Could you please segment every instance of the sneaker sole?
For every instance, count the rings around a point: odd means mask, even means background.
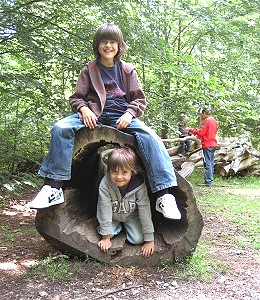
[[[156,210],[161,213],[162,213],[165,218],[169,219],[180,220],[181,218],[181,213],[180,216],[176,217],[177,216],[167,216],[160,207],[156,205]]]
[[[56,205],[64,203],[64,200],[60,200],[58,201],[52,202],[47,205],[43,206],[39,206],[29,205],[27,206],[31,209],[42,209],[50,207]]]

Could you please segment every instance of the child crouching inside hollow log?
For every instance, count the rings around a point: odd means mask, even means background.
[[[127,240],[132,244],[137,245],[144,243],[142,250],[142,254],[145,258],[151,256],[154,250],[154,228],[151,215],[150,202],[144,178],[138,171],[138,166],[137,157],[134,151],[127,147],[115,149],[109,154],[107,162],[107,172],[101,181],[99,188],[99,197],[97,207],[97,218],[99,223],[98,232],[102,237],[98,244],[101,251],[107,253],[112,246],[111,238],[122,231],[122,223],[124,226]]]

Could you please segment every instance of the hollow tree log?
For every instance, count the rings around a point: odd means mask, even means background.
[[[137,146],[134,137],[107,126],[102,126],[92,130],[84,128],[76,132],[72,168],[72,176],[70,181],[64,182],[63,187],[65,199],[65,203],[37,211],[35,223],[38,231],[50,244],[61,252],[73,255],[86,257],[90,256],[100,261],[123,266],[135,265],[142,266],[158,266],[164,262],[183,259],[190,255],[197,245],[203,226],[203,219],[198,209],[191,185],[181,176],[177,173],[179,187],[171,188],[170,192],[175,196],[182,215],[181,220],[172,220],[164,218],[162,214],[155,211],[155,197],[148,188],[151,204],[152,215],[155,229],[155,253],[149,258],[144,259],[141,253],[142,245],[134,246],[128,243],[123,232],[112,239],[112,247],[108,253],[101,252],[97,245],[100,238],[97,232],[96,208],[98,195],[98,185],[104,173],[104,163],[101,158],[100,152],[109,147],[129,145],[137,150]]]

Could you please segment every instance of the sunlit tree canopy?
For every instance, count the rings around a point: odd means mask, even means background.
[[[148,1],[86,1],[66,0],[28,1],[24,0],[14,1],[2,0],[0,6],[0,102],[1,170],[14,172],[19,162],[28,160],[41,161],[48,148],[49,140],[49,131],[53,123],[71,112],[68,102],[68,97],[73,91],[80,71],[86,62],[94,58],[92,50],[92,39],[97,28],[104,22],[113,22],[122,29],[125,40],[130,47],[123,59],[135,65],[148,101],[148,106],[143,120],[163,138],[174,138],[177,134],[177,124],[182,115],[188,115],[190,127],[196,126],[197,111],[200,106],[211,107],[212,113],[219,122],[219,136],[249,136],[255,147],[259,147],[259,139],[260,69],[260,5],[258,0],[238,0],[222,1],[218,0]]]

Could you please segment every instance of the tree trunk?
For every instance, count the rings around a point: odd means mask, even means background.
[[[164,218],[162,214],[155,211],[155,197],[148,188],[150,198],[153,221],[155,229],[155,252],[150,258],[146,259],[141,255],[141,246],[134,246],[127,243],[123,232],[112,239],[112,247],[108,253],[101,252],[97,245],[100,238],[97,232],[96,208],[98,195],[98,185],[104,174],[105,164],[101,152],[106,149],[115,147],[117,145],[123,146],[128,145],[137,149],[134,137],[107,126],[102,126],[92,130],[84,128],[76,132],[72,168],[72,177],[70,181],[64,182],[63,187],[65,199],[65,203],[37,211],[36,220],[36,227],[39,232],[50,244],[63,253],[85,257],[90,256],[100,261],[123,266],[137,265],[142,266],[158,266],[164,262],[183,259],[190,255],[197,245],[203,226],[203,219],[198,209],[191,185],[177,172],[178,186],[169,190],[175,196],[182,215],[181,220],[172,220]]]

